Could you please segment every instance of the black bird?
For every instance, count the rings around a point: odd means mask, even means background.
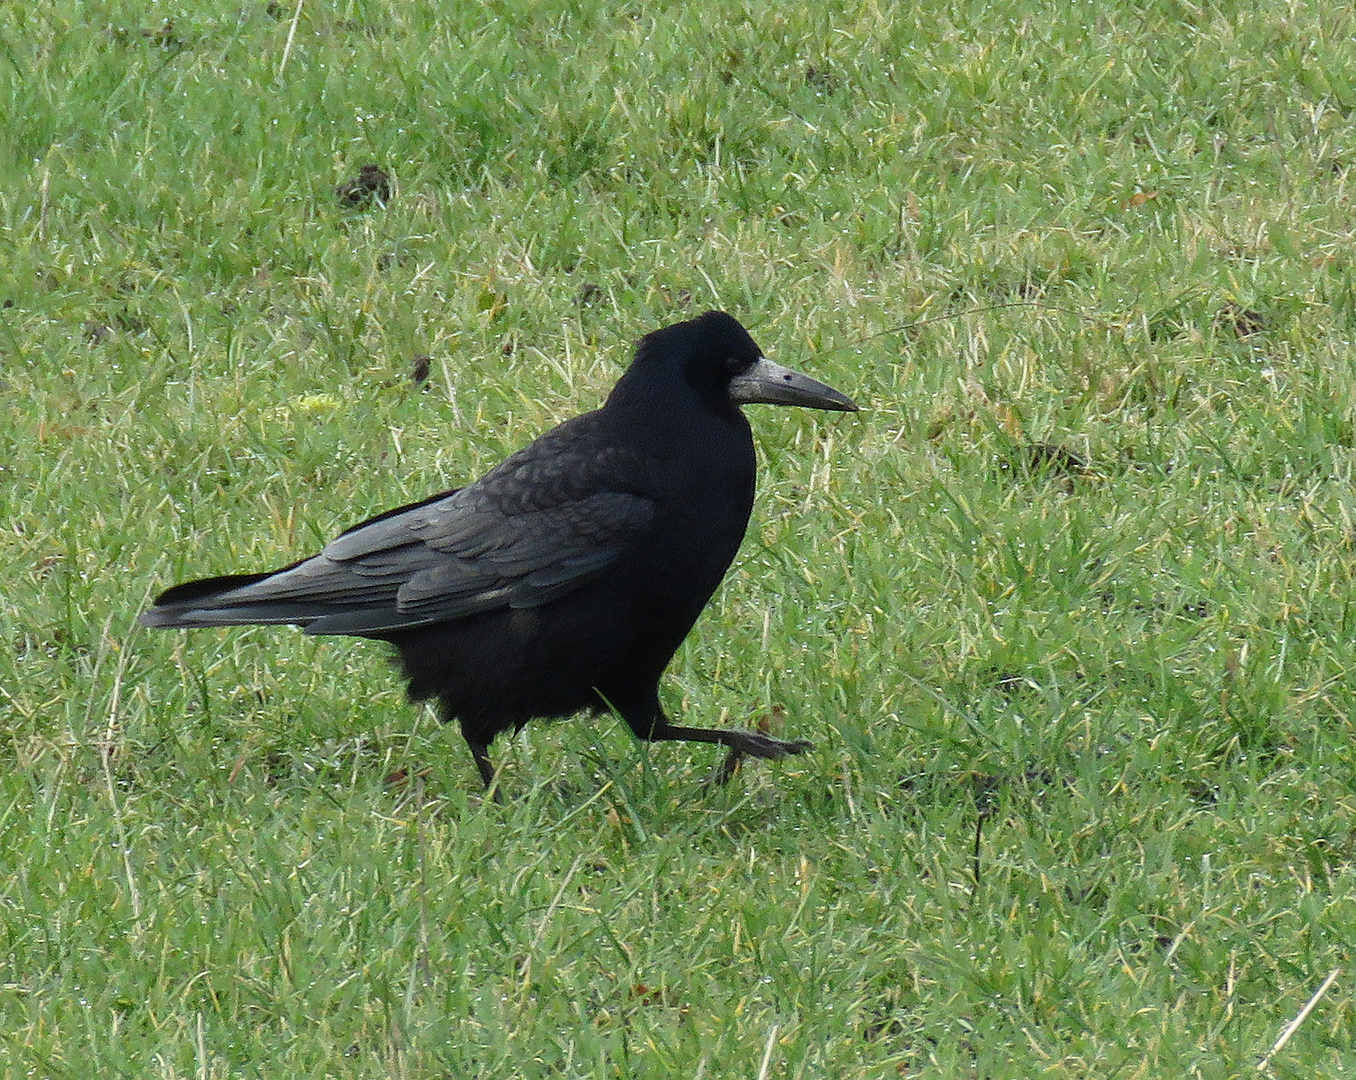
[[[386,640],[395,646],[414,701],[437,699],[443,720],[458,722],[488,790],[495,779],[487,748],[497,735],[535,718],[564,717],[582,710],[615,710],[642,740],[691,740],[730,748],[724,776],[741,754],[770,759],[804,751],[809,742],[779,740],[761,732],[676,726],[666,717],[657,694],[660,676],[731,564],[747,527],[754,495],[756,453],[741,403],[764,403],[856,412],[855,403],[828,386],[766,360],[744,327],[726,313],[714,312],[652,332],[639,342],[634,360],[599,410],[565,421],[469,485],[374,517],[340,535],[318,554],[277,571],[210,578],[169,588],[140,619],[145,626],[178,628],[249,624],[298,624],[309,634],[344,634]]]

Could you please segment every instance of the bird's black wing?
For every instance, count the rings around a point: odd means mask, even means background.
[[[589,416],[565,423],[508,459],[471,486],[374,518],[339,536],[314,557],[259,580],[251,580],[211,596],[166,594],[148,616],[169,607],[154,625],[220,625],[232,623],[300,623],[312,634],[374,635],[450,620],[502,607],[528,608],[543,605],[593,580],[642,537],[655,520],[656,504],[644,491],[648,464],[596,438]]]

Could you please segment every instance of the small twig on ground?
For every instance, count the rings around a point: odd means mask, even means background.
[[[758,1074],[758,1080],[763,1080],[767,1077],[772,1051],[775,1043],[779,1025],[774,1024],[770,1030],[761,1064]]]
[[[1268,1069],[1273,1058],[1283,1048],[1309,1015],[1340,974],[1341,968],[1336,968],[1327,977],[1296,1016],[1281,1033],[1272,1047],[1259,1061],[1257,1066],[1258,1072]]]
[[[281,77],[288,63],[292,49],[302,10],[304,0],[298,0],[290,25],[283,53],[279,65],[278,76]]]

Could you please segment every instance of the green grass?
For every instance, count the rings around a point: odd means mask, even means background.
[[[1273,1077],[1342,1077],[1356,1068],[1355,364],[1356,16],[1341,3],[823,4],[362,3],[293,5],[212,1],[180,6],[54,1],[0,7],[0,633],[0,1074],[6,1077],[1246,1077],[1330,971],[1339,978],[1268,1066]],[[867,407],[856,417],[751,408],[762,469],[754,522],[737,566],[671,667],[662,691],[676,716],[730,725],[781,707],[781,731],[817,742],[804,758],[748,765],[726,790],[706,791],[709,747],[641,747],[613,720],[537,725],[496,747],[510,802],[485,805],[461,739],[407,704],[379,646],[268,630],[151,634],[134,617],[156,590],[187,577],[282,564],[364,516],[472,477],[552,424],[599,402],[644,331],[716,305],[734,312],[774,356],[839,386]],[[390,169],[397,189],[387,209],[341,210],[333,188],[369,160]],[[408,378],[418,354],[433,357],[425,391]]]

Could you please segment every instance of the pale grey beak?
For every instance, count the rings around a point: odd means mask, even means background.
[[[755,364],[731,380],[729,386],[729,399],[736,404],[762,403],[803,407],[827,410],[858,411],[858,406],[847,397],[825,384],[761,357]]]

